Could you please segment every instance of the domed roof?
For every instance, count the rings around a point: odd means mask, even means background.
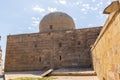
[[[52,31],[65,30],[75,29],[75,25],[73,20],[68,14],[61,12],[53,12],[51,13],[50,13],[45,16],[44,16],[39,25],[40,31],[41,32],[48,32]]]

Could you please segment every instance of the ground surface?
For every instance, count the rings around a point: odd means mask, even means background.
[[[61,69],[55,70],[51,73],[54,73],[49,77],[47,77],[53,80],[98,80],[97,76],[95,76],[95,72],[91,69],[86,68],[88,69],[75,69],[77,68],[73,69],[75,68],[69,68],[71,69],[68,68],[66,69]],[[40,75],[45,71],[25,71],[23,72],[5,72],[5,80],[6,80],[22,77],[29,77],[40,78]],[[57,74],[57,76],[53,76],[56,75]],[[76,74],[78,76],[75,76]],[[66,75],[68,76],[63,76]],[[72,76],[73,74],[74,76]]]
[[[45,80],[100,80],[97,78],[97,76],[51,76],[51,77],[48,77],[48,79],[45,79]],[[1,77],[0,80],[4,80]],[[34,80],[34,79],[30,79],[30,80]],[[8,79],[5,79],[5,80],[8,80]],[[25,80],[25,79],[22,79],[22,80]],[[17,80],[16,78],[15,80]],[[20,80],[19,78],[18,80]],[[13,79],[14,80],[14,79]],[[28,79],[27,79],[28,80]],[[43,80],[44,80],[44,79]]]
[[[100,80],[96,77],[98,76],[54,76],[50,77],[54,79],[52,80]]]

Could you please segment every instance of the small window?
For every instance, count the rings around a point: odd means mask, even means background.
[[[41,62],[41,57],[39,57],[39,62]]]
[[[62,47],[62,43],[59,43],[59,47]]]
[[[82,42],[78,41],[78,45],[82,44],[80,43]]]
[[[37,44],[35,44],[34,47],[37,47]]]
[[[61,59],[61,56],[59,56],[61,62],[62,57]]]
[[[30,36],[29,34],[28,37]]]
[[[53,29],[53,25],[50,25],[50,29]]]

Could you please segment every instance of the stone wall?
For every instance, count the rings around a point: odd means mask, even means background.
[[[99,28],[90,28],[75,30],[59,31],[55,32],[41,33],[25,34],[19,35],[9,35],[7,38],[6,59],[5,57],[5,71],[15,71],[40,70],[46,69],[53,68],[78,67],[91,67],[92,65],[91,57],[90,52],[90,45],[94,43],[101,29],[101,27],[97,27]]]
[[[95,72],[96,70],[98,77],[99,75],[100,80],[120,80],[120,10],[116,11],[115,11],[111,13],[110,14],[101,32],[96,41],[91,50],[92,52],[94,66]]]

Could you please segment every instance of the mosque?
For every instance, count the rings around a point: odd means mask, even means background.
[[[80,67],[92,67],[92,60],[90,52],[90,47],[95,41],[100,32],[101,28],[101,27],[88,28],[82,29],[75,29],[75,24],[72,18],[72,17],[65,13],[61,12],[53,12],[44,16],[39,25],[40,32],[39,33],[25,34],[13,35],[9,35],[7,38],[6,61],[5,59],[5,71],[20,71],[39,70],[44,70],[52,68],[54,69],[61,68],[70,68],[75,67],[73,68]]]
[[[40,22],[39,26],[40,32],[36,33],[26,34],[12,35],[8,35],[7,40],[6,54],[5,63],[5,72],[20,71],[33,71],[53,69],[68,68],[93,68],[97,74],[99,80],[120,80],[120,0],[116,0],[118,1],[114,1],[107,7],[106,7],[103,13],[109,15],[103,27],[98,27],[79,29],[75,29],[75,24],[73,20],[68,14],[61,12],[54,12],[50,13],[43,17],[43,18]]]

